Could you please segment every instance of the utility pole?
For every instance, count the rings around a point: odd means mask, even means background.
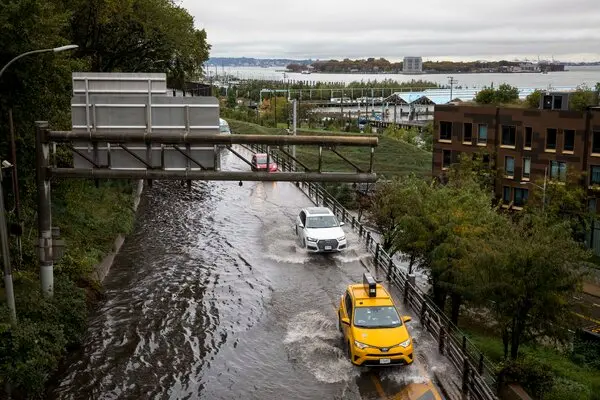
[[[3,261],[4,267],[4,278],[6,299],[9,310],[11,322],[15,326],[17,322],[13,283],[11,263],[9,249],[7,225],[5,213],[4,197],[2,183],[2,177],[3,173],[0,168],[0,236]]]
[[[297,134],[297,101],[295,98],[292,102],[293,106],[293,135],[296,136]],[[296,156],[296,144],[292,145],[292,155],[295,159]],[[293,171],[296,171],[296,161],[292,159],[292,167]]]
[[[458,80],[456,80],[451,76],[448,77],[449,81],[448,81],[450,85],[450,101],[454,100],[453,99],[453,88],[454,84],[458,83]]]
[[[49,157],[50,152],[49,145],[46,137],[48,126],[48,122],[44,121],[36,121],[36,172],[38,196],[38,248],[40,267],[40,277],[42,292],[45,297],[52,297],[54,284],[53,271],[54,263],[53,263],[51,204],[51,183],[47,176],[46,170],[50,166]]]

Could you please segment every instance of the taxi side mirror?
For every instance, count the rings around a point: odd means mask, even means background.
[[[403,316],[402,319],[404,323],[406,323],[412,321],[412,318],[409,316]]]
[[[341,319],[341,322],[346,325],[350,325],[350,321],[349,318],[345,317]]]

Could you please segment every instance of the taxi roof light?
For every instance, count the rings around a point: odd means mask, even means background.
[[[363,276],[363,282],[365,289],[366,292],[368,293],[369,297],[376,297],[377,295],[376,289],[377,283],[373,277],[370,273],[364,273]]]

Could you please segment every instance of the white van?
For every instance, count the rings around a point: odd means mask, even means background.
[[[220,134],[231,134],[230,128],[228,124],[224,119],[220,118],[219,119],[219,126]]]

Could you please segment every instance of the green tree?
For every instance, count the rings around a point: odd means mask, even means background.
[[[594,106],[599,104],[599,99],[600,83],[597,83],[594,91],[586,85],[580,85],[574,92],[570,94],[569,101],[569,109],[576,111],[584,111],[590,106]]]
[[[206,31],[195,29],[193,17],[184,9],[171,0],[68,0],[68,8],[73,11],[71,22],[71,35],[74,42],[80,46],[79,54],[90,60],[92,71],[160,72],[167,71],[172,87],[182,88],[186,79],[197,77],[201,72],[201,64],[208,59],[210,47],[206,40]]]
[[[476,94],[475,99],[476,102],[482,104],[507,104],[514,103],[518,102],[519,98],[519,92],[518,88],[505,83],[500,85],[497,89],[491,88],[485,88]]]
[[[529,108],[538,108],[540,107],[540,103],[543,91],[537,89],[534,91],[526,97],[525,102]]]
[[[505,356],[515,360],[518,356],[521,345],[543,337],[559,340],[565,338],[571,325],[570,312],[574,295],[580,286],[582,275],[579,270],[579,263],[588,258],[588,253],[571,236],[568,223],[555,223],[540,215],[522,214],[514,221],[505,216],[486,237],[480,237],[474,242],[480,251],[471,254],[471,263],[486,273],[478,275],[485,280],[479,284],[487,288],[486,293],[489,308],[492,312],[501,330]]]
[[[491,104],[495,103],[495,90],[492,88],[488,88],[486,87],[478,92],[475,97],[475,102],[481,104]]]
[[[578,242],[583,243],[590,228],[593,214],[589,209],[587,205],[587,191],[582,187],[581,183],[584,178],[581,174],[568,174],[564,182],[548,179],[545,192],[545,199],[543,188],[544,183],[542,179],[536,181],[536,185],[532,189],[525,208],[525,212],[535,214],[542,214],[552,221],[567,223],[574,240]]]
[[[227,96],[227,102],[226,104],[228,108],[233,109],[237,106],[237,102],[235,90],[233,88],[229,88]]]

